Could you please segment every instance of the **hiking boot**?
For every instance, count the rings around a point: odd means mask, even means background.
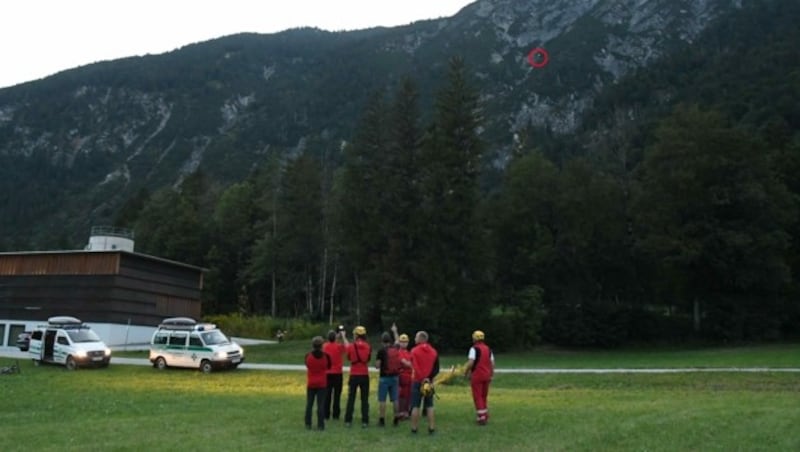
[[[431,435],[435,434],[435,429],[429,428],[428,431],[429,435]]]
[[[385,420],[384,418],[380,418],[379,420],[379,424],[377,424],[381,427],[384,427],[385,425]]]
[[[397,427],[399,424],[400,418],[397,416],[395,416],[393,420],[393,426]]]

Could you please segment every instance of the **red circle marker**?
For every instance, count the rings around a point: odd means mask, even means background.
[[[530,51],[527,58],[530,65],[534,68],[541,68],[547,65],[549,60],[549,55],[547,51],[543,48],[537,47]],[[536,60],[538,56],[538,61]]]

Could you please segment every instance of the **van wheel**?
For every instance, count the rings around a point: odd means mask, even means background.
[[[155,363],[154,367],[155,367],[160,370],[163,370],[167,368],[167,364],[166,361],[163,357],[159,356],[156,360]]]
[[[77,363],[73,357],[72,356],[68,356],[66,360],[66,368],[69,370],[76,370],[77,368]]]
[[[213,369],[211,362],[208,360],[203,360],[200,365],[200,370],[204,373],[210,373]]]

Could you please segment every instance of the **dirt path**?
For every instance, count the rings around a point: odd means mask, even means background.
[[[796,373],[800,372],[800,368],[738,367],[710,368],[700,367],[692,367],[688,368],[618,368],[592,369],[582,368],[576,369],[554,368],[497,368],[495,373],[502,374],[622,374],[628,373],[651,374],[680,373],[723,372],[757,373],[772,372],[789,372]],[[288,370],[305,371],[305,365],[246,363],[240,365],[241,369],[262,370]],[[147,358],[125,358],[112,356],[112,364],[148,366],[152,365]],[[0,357],[22,359],[29,359],[28,354],[12,347],[0,347]],[[349,371],[349,367],[345,367],[345,372]],[[374,368],[369,370],[373,372]]]

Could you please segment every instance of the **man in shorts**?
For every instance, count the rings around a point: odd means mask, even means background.
[[[377,352],[375,366],[379,371],[378,401],[379,403],[379,426],[385,426],[386,401],[387,395],[393,406],[394,426],[398,425],[398,400],[400,361],[400,352],[399,347],[395,345],[392,335],[388,332],[384,332],[381,339],[382,343],[382,348]]]
[[[415,337],[415,347],[411,350],[412,378],[412,400],[411,433],[416,435],[418,426],[421,409],[425,410],[428,418],[428,432],[432,435],[435,431],[435,421],[433,401],[433,381],[439,370],[438,352],[428,343],[428,334],[424,331],[418,331]]]

